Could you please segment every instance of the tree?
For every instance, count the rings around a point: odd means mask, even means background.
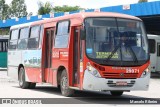
[[[52,10],[53,7],[52,6],[50,2],[46,2],[45,4],[41,2],[40,3],[39,1],[38,6],[39,4],[38,15],[49,14]]]
[[[8,18],[9,16],[8,15],[8,11],[9,7],[6,3],[5,5],[5,0],[0,0],[0,20],[4,20]]]
[[[20,18],[21,17],[27,16],[28,12],[27,14],[27,7],[24,1],[25,0],[13,0],[10,5],[9,12],[9,17],[11,18],[12,17],[16,17]]]
[[[148,2],[148,0],[139,0],[138,3]]]
[[[9,6],[10,5],[6,4],[4,6],[3,16],[2,19],[5,20],[9,18],[8,9],[9,11]]]
[[[70,6],[64,5],[62,6],[55,6],[53,9],[54,12],[67,12],[72,11],[83,10],[83,8],[81,8],[78,6]]]
[[[69,6],[65,5],[61,6],[57,6],[53,7],[50,2],[46,2],[45,4],[41,2],[39,2],[38,5],[39,6],[38,13],[39,15],[48,14],[52,12],[67,12],[72,11],[81,10],[84,8],[80,8],[79,6]]]

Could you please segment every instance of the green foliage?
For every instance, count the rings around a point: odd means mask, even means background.
[[[40,3],[39,1],[38,6],[39,4],[38,15],[49,14],[52,10],[53,7],[52,6],[50,2],[46,2],[45,4],[41,2]]]
[[[9,7],[6,3],[5,5],[5,0],[0,0],[0,20],[4,20],[8,18],[9,16],[8,15],[8,11]]]
[[[9,8],[9,5],[7,4],[4,5],[3,18],[2,16],[3,20],[5,20],[9,18],[8,10]]]
[[[73,11],[82,10],[83,8],[78,7],[80,6],[70,6],[64,5],[62,6],[55,6],[53,9],[54,12],[66,12]]]
[[[9,15],[10,19],[12,17],[18,17],[18,18],[22,17],[27,16],[27,7],[24,1],[25,0],[12,0],[9,10]]]
[[[9,35],[9,32],[10,28],[0,28],[0,35]]]
[[[138,3],[148,2],[148,0],[139,0]]]
[[[79,6],[69,6],[65,5],[61,6],[57,6],[53,7],[50,2],[46,2],[45,4],[41,2],[38,3],[39,7],[38,12],[39,15],[48,14],[52,12],[65,12],[74,11],[81,10],[84,8],[80,8]]]

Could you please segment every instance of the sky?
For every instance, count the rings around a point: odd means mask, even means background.
[[[44,3],[48,1],[53,5],[51,6],[61,6],[65,5],[74,6],[79,6],[83,8],[90,9],[95,9],[97,8],[106,7],[120,5],[129,4],[133,4],[138,2],[138,0],[25,0],[25,2],[27,6],[27,11],[28,13],[32,12],[34,14],[32,15],[37,15],[38,7],[38,2],[40,1]],[[6,3],[9,4],[10,4],[12,0],[6,0]],[[148,2],[156,1],[160,1],[160,0],[148,0]]]

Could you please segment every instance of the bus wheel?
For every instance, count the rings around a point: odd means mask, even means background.
[[[66,70],[63,70],[61,76],[60,83],[60,87],[62,95],[68,97],[73,95],[74,94],[74,90],[69,88],[68,78],[67,75]]]
[[[34,89],[36,87],[36,83],[30,83],[29,86],[30,89]]]
[[[123,91],[110,91],[111,95],[116,96],[121,96],[123,93]]]
[[[21,67],[19,73],[19,85],[22,89],[26,89],[29,88],[30,83],[25,81],[25,72],[23,67]]]

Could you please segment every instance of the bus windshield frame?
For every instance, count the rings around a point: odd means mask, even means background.
[[[84,24],[86,36],[85,49],[86,56],[91,60],[98,64],[112,66],[140,66],[148,62],[149,60],[149,50],[148,41],[146,33],[143,22],[139,20],[129,19],[125,18],[107,17],[89,17],[84,20]],[[104,41],[104,45],[102,49],[102,46],[102,45]],[[127,41],[129,41],[124,43],[125,39]],[[112,41],[112,45],[111,47],[111,43]],[[105,47],[109,46],[108,47],[108,48]],[[104,50],[107,49],[109,50]]]

